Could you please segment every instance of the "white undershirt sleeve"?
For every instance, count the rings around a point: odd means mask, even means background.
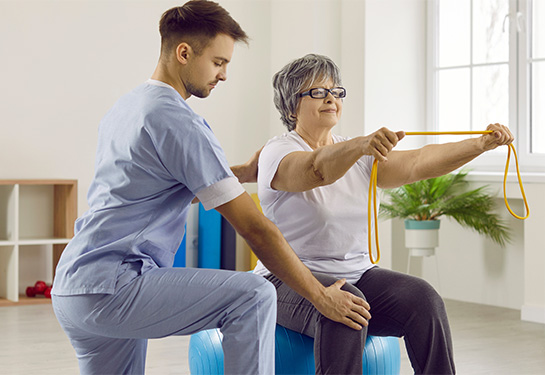
[[[228,177],[200,190],[196,195],[206,210],[213,209],[230,201],[241,195],[245,190],[236,177]]]

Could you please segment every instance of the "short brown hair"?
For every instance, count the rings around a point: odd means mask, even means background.
[[[190,44],[197,54],[200,54],[207,44],[219,34],[225,34],[231,37],[236,41],[241,41],[248,44],[248,36],[226,10],[218,4],[214,2],[206,0],[190,0],[182,6],[172,8],[163,13],[160,21],[160,25],[159,29],[161,37],[161,54],[167,54],[180,43],[183,42]]]

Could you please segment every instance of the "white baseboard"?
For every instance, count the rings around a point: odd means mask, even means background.
[[[545,306],[523,305],[521,311],[521,320],[526,321],[545,324]]]

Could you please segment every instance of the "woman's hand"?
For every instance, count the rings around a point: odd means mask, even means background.
[[[405,135],[405,131],[394,132],[384,127],[367,136],[362,138],[364,142],[363,146],[364,148],[364,154],[372,156],[380,162],[388,161],[387,156],[397,144],[399,140],[403,139]]]
[[[369,304],[363,299],[347,291],[341,290],[342,286],[347,282],[344,278],[325,288],[325,292],[322,299],[313,302],[314,305],[321,314],[334,321],[342,323],[351,328],[357,330],[361,330],[363,326],[368,326],[368,321],[371,317]]]
[[[511,143],[514,139],[514,137],[507,126],[506,126],[497,123],[488,125],[487,130],[493,131],[493,133],[486,134],[482,135],[480,139],[482,143],[483,150],[486,151],[492,150],[499,146],[503,145],[507,145]]]

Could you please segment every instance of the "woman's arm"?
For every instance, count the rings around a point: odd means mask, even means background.
[[[367,136],[357,137],[347,141],[320,147],[311,152],[300,151],[291,153],[284,157],[280,163],[271,184],[273,189],[291,192],[307,191],[316,187],[328,185],[339,179],[364,155],[370,155],[381,161],[387,160],[387,156],[400,139],[404,138],[404,132],[394,132],[383,128]]]
[[[494,133],[485,134],[478,138],[467,139],[459,142],[428,145],[416,150],[400,151],[392,151],[388,156],[388,162],[378,163],[377,185],[382,188],[392,188],[422,180],[443,175],[459,168],[483,153],[502,145],[508,145],[514,140],[513,136],[507,127],[499,124],[491,124],[486,128]]]

